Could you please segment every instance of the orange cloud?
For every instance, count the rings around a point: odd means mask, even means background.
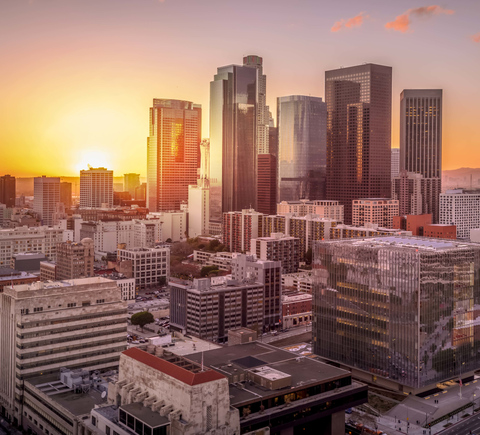
[[[471,36],[472,41],[476,43],[480,43],[480,32],[476,34]]]
[[[437,15],[442,14],[450,15],[454,13],[454,10],[446,9],[437,5],[433,5],[429,6],[421,7],[407,10],[404,14],[397,16],[394,21],[389,22],[384,25],[388,29],[392,29],[404,33],[410,30],[411,18],[416,16],[417,17],[429,17],[433,15]]]
[[[360,26],[363,24],[364,19],[368,18],[369,16],[364,13],[366,12],[362,12],[360,13],[354,17],[347,19],[342,19],[338,21],[332,26],[331,31],[332,32],[337,32],[341,30],[343,28],[350,28]]]

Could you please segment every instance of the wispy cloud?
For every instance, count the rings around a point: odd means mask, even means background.
[[[365,19],[369,18],[370,17],[364,13],[366,12],[362,12],[357,15],[351,18],[347,19],[342,19],[338,21],[332,26],[331,31],[332,32],[337,32],[343,29],[344,28],[349,28],[358,27],[362,25]]]
[[[476,43],[480,43],[480,32],[471,36],[472,41]]]
[[[454,13],[454,11],[450,9],[446,9],[440,6],[436,5],[429,6],[421,7],[407,10],[404,14],[397,16],[394,21],[389,22],[384,25],[388,29],[392,29],[404,33],[410,30],[411,19],[414,17],[422,17],[427,18],[436,15],[443,14],[450,15]]]

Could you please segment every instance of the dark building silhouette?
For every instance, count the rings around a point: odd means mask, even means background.
[[[9,208],[15,206],[16,190],[16,181],[14,176],[9,175],[5,175],[0,177],[0,203],[4,204]]]
[[[345,223],[352,224],[352,200],[363,198],[389,198],[391,193],[391,109],[392,67],[372,64],[358,65],[325,72],[325,86],[327,110],[327,199],[338,200],[344,207]]]
[[[257,211],[261,213],[272,215],[276,214],[277,201],[276,188],[277,160],[275,156],[271,154],[259,154],[257,162],[258,168],[257,193]]]
[[[60,201],[64,204],[66,209],[70,209],[72,205],[72,183],[66,182],[61,182],[60,185]]]

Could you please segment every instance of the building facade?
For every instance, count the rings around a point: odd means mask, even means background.
[[[311,200],[303,199],[305,200],[291,201],[282,201],[277,204],[277,214],[280,215],[293,214],[296,216],[304,216],[308,214],[314,214],[321,218],[325,218],[343,222],[344,216],[343,212],[344,208],[338,201],[329,200]]]
[[[5,204],[7,208],[11,208],[15,207],[16,193],[16,181],[14,176],[9,175],[0,176],[0,204]]]
[[[393,223],[393,217],[399,215],[399,201],[394,199],[374,198],[367,199],[359,199],[353,201],[352,214],[352,224],[355,226],[363,226],[366,224],[376,224],[381,227],[386,228],[394,228]]]
[[[352,224],[352,200],[362,198],[389,198],[391,189],[391,116],[392,90],[392,67],[372,64],[366,64],[325,72],[325,98],[327,105],[327,199],[338,200],[344,207],[345,224]]]
[[[399,201],[399,215],[422,215],[424,212],[423,194],[425,190],[425,184],[426,180],[424,179],[423,175],[402,170],[397,177],[392,179],[392,198]]]
[[[300,250],[300,240],[295,237],[287,236],[282,233],[273,233],[268,237],[255,238],[251,240],[251,246],[250,253],[261,260],[278,261],[281,263],[282,273],[293,273],[298,272],[299,262],[301,257]]]
[[[80,170],[80,208],[113,208],[113,171],[102,167],[98,168],[90,168],[87,170]]]
[[[147,143],[147,206],[151,212],[179,210],[182,202],[188,202],[188,185],[195,185],[197,178],[197,169],[199,165],[199,159],[201,135],[201,106],[188,101],[161,99],[154,99],[150,112],[150,118],[149,123],[150,131]]]
[[[392,179],[398,177],[400,172],[400,149],[398,148],[392,148],[391,151],[391,177]]]
[[[446,225],[456,225],[458,239],[468,239],[470,236],[470,230],[480,228],[480,190],[455,189],[453,190],[448,190],[444,193],[440,194],[440,216],[439,223]]]
[[[257,202],[257,157],[258,147],[257,143],[258,107],[258,91],[259,87],[258,78],[259,70],[250,66],[231,65],[218,68],[214,80],[210,82],[210,218],[212,222],[212,230],[221,228],[223,213],[251,208],[256,209]]]
[[[61,280],[94,277],[94,243],[92,239],[87,238],[82,240],[78,243],[66,242],[57,245],[56,278],[57,280]]]
[[[278,191],[277,195],[278,201],[292,201],[306,198],[317,199],[325,199],[326,138],[327,124],[327,105],[321,98],[306,96],[295,95],[277,98],[278,151]]]
[[[54,226],[54,216],[56,209],[56,204],[60,202],[60,178],[43,176],[34,178],[34,200],[33,209],[39,216],[43,225],[50,226]]]
[[[315,247],[315,276],[313,314],[313,332],[314,352],[324,358],[352,368],[352,374],[373,383],[407,392],[427,390],[436,383],[461,376],[472,376],[480,361],[480,330],[476,326],[478,313],[477,298],[480,288],[480,245],[452,241],[400,236],[318,243]]]
[[[0,297],[0,345],[2,349],[0,356],[0,403],[2,415],[16,424],[20,423],[23,413],[23,381],[40,374],[56,373],[61,367],[76,368],[80,367],[92,370],[118,367],[119,353],[126,349],[127,306],[120,296],[120,291],[112,281],[100,278],[86,278],[77,280],[49,283],[36,282],[31,284],[5,287]]]
[[[245,209],[240,212],[232,212],[224,213],[223,218],[223,244],[226,245],[231,252],[245,253],[250,251],[252,238],[262,237],[263,231],[263,214],[251,209]]]
[[[258,169],[257,192],[257,205],[258,212],[271,215],[276,213],[277,201],[277,162],[276,157],[272,154],[259,154],[257,159]]]
[[[443,111],[442,107],[443,93],[441,89],[411,89],[403,90],[400,96],[400,151],[401,169],[410,172],[423,175],[424,179],[422,189],[423,213],[432,214],[434,223],[439,223],[439,196],[441,192],[442,160],[442,119]]]

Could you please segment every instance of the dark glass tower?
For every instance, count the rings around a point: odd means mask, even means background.
[[[218,68],[217,73],[210,85],[210,212],[211,232],[220,231],[223,212],[234,211],[250,208],[256,208],[257,204],[257,88],[257,69],[247,66],[230,65]]]
[[[5,204],[8,208],[15,207],[16,191],[16,181],[14,176],[9,175],[0,176],[0,203]]]
[[[326,71],[325,76],[325,88],[327,108],[327,199],[338,200],[344,207],[345,223],[352,224],[352,200],[363,198],[389,198],[391,191],[391,129],[392,67],[372,64],[363,65]]]
[[[405,90],[401,93],[400,102],[400,156],[401,168],[408,172],[423,175],[422,186],[422,210],[424,214],[432,214],[434,224],[439,222],[439,198],[441,191],[442,157],[442,89],[430,90],[419,89],[417,90]]]
[[[326,105],[321,98],[316,97],[293,95],[295,96],[278,97],[277,102],[278,142],[278,201],[289,201],[307,198],[312,199],[325,199],[324,185],[326,158],[326,124],[327,118]]]

